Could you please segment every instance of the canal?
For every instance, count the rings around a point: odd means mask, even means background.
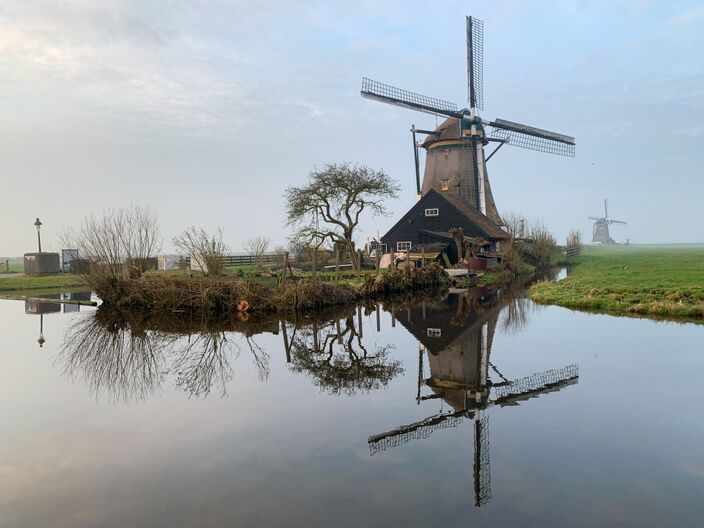
[[[411,526],[704,526],[703,326],[586,314],[555,307],[538,307],[519,294],[499,289],[475,288],[432,297],[344,308],[297,319],[216,323],[184,317],[121,317],[88,307],[1,300],[0,395],[0,527],[32,527]]]

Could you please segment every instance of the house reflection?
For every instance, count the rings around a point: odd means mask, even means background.
[[[368,441],[371,455],[416,439],[427,438],[437,429],[459,426],[465,419],[473,420],[474,428],[474,504],[478,507],[487,503],[491,498],[488,415],[483,411],[492,406],[514,405],[518,402],[546,393],[556,391],[578,381],[578,367],[573,365],[534,374],[514,380],[507,379],[491,361],[490,356],[495,333],[500,320],[503,330],[516,332],[525,325],[527,316],[526,301],[495,288],[476,287],[463,292],[451,293],[442,303],[424,303],[395,312],[395,318],[419,341],[418,382],[416,401],[420,405],[429,400],[442,399],[452,410],[432,415],[417,422],[397,427],[387,432],[370,436]]]

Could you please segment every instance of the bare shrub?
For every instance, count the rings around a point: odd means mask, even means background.
[[[529,245],[526,247],[525,258],[538,269],[546,269],[551,266],[552,255],[555,251],[557,243],[555,239],[547,229],[543,222],[539,220],[534,220],[530,225],[528,231]]]
[[[192,259],[205,275],[223,275],[224,267],[223,257],[229,248],[223,241],[223,229],[219,227],[213,235],[208,234],[204,229],[191,226],[178,236],[174,237],[172,241],[174,245],[186,255]]]
[[[512,239],[522,239],[527,238],[530,223],[524,216],[514,212],[503,213],[502,217],[505,231],[510,235]]]
[[[258,236],[249,239],[245,242],[244,247],[245,252],[252,256],[255,264],[257,268],[261,268],[263,263],[263,259],[269,250],[272,241],[268,238],[263,236]]]
[[[566,244],[567,248],[582,248],[582,234],[580,230],[572,228],[568,234],[566,240]]]
[[[156,213],[150,207],[140,206],[130,206],[129,208],[109,209],[104,211],[99,215],[92,213],[77,227],[66,230],[60,237],[65,246],[76,250],[76,258],[82,265],[76,267],[78,273],[84,276],[87,282],[99,295],[105,284],[116,279],[131,278],[138,278],[149,265],[149,261],[154,259],[161,247],[161,237]]]

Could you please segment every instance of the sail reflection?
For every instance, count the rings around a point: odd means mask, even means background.
[[[490,360],[491,350],[497,325],[506,333],[517,333],[527,325],[529,306],[527,302],[509,292],[478,286],[467,291],[449,295],[445,302],[416,305],[396,313],[397,320],[417,338],[419,343],[418,384],[416,400],[419,405],[429,400],[440,399],[449,405],[452,410],[432,415],[422,420],[370,436],[368,440],[371,455],[417,439],[427,438],[438,429],[457,427],[467,418],[474,423],[474,503],[478,508],[491,500],[491,477],[489,451],[489,417],[485,411],[493,406],[517,405],[519,402],[561,389],[578,381],[578,365],[570,365],[510,380]],[[424,357],[428,363],[428,376],[424,363]]]

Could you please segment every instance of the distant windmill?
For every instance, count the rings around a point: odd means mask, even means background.
[[[478,116],[477,110],[483,110],[483,22],[473,17],[466,17],[468,96],[469,108],[461,109],[454,103],[433,98],[404,90],[363,77],[361,96],[379,101],[448,118],[433,131],[416,129],[412,126],[417,191],[419,198],[433,189],[456,198],[487,216],[498,225],[502,224],[492,194],[487,174],[486,163],[500,147],[506,144],[533,150],[573,157],[575,153],[575,141],[573,137],[501,119],[487,121]],[[424,134],[428,136],[421,146],[427,151],[423,182],[421,186],[416,133]],[[490,142],[499,144],[492,153],[485,157],[484,148]]]
[[[609,231],[609,225],[615,224],[616,225],[627,225],[626,221],[613,220],[608,217],[608,208],[607,199],[604,199],[604,207],[605,213],[603,217],[591,216],[587,217],[594,221],[593,230],[593,238],[592,243],[597,244],[604,244],[611,245],[616,243],[611,237]]]

